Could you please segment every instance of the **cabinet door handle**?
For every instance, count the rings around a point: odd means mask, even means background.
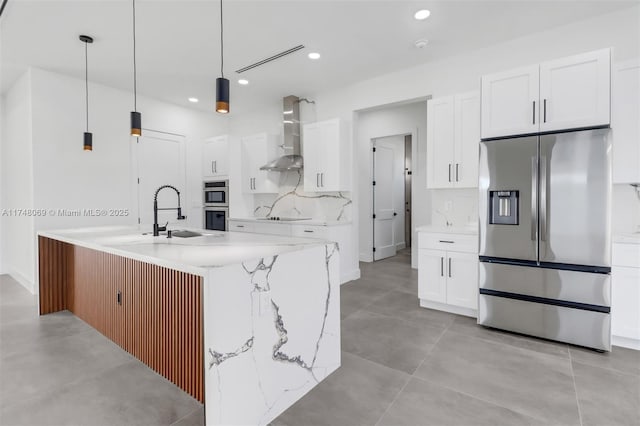
[[[451,182],[451,163],[449,163],[448,166],[448,181]]]
[[[320,180],[320,175],[318,172],[316,175],[316,187],[320,187],[320,183],[319,178]]]
[[[323,183],[324,178],[323,180],[324,176],[323,177],[324,173],[320,173],[320,177],[321,187],[324,187],[324,181]]]
[[[545,98],[543,101],[543,122],[546,123],[546,117],[547,105],[547,101]]]
[[[459,163],[456,163],[455,166],[455,173],[456,179],[455,179],[457,183],[459,180]]]
[[[439,240],[440,243],[446,243],[453,244],[454,242],[455,241],[447,240]]]
[[[214,173],[217,173],[217,161],[215,160],[213,161]]]
[[[236,225],[237,228],[244,228],[244,225]]]
[[[312,233],[315,231],[311,230],[304,230],[305,233]]]
[[[444,276],[444,259],[445,258],[441,257],[441,276]]]
[[[448,258],[448,275],[451,279],[452,275],[451,268],[452,263],[451,262],[451,258]]]
[[[211,161],[211,172],[214,173],[215,173],[215,161]]]
[[[118,290],[117,293],[117,303],[118,305],[122,305],[122,292]]]
[[[533,104],[532,112],[533,114],[532,124],[535,124],[536,123],[535,116],[536,116],[535,111],[535,107],[536,103],[534,99]]]

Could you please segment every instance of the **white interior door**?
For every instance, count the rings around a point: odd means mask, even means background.
[[[163,185],[172,185],[180,191],[181,205],[185,216],[187,211],[186,176],[186,169],[184,143],[184,137],[170,134],[145,130],[142,137],[138,138],[136,146],[137,180],[138,213],[139,223],[151,229],[153,222],[153,202],[155,191]],[[172,208],[177,207],[177,196],[175,192],[169,189],[164,189],[158,195],[158,208]],[[163,225],[167,222],[174,225],[177,221],[177,210],[159,211],[158,218],[158,223]]]
[[[381,143],[374,143],[375,149],[373,153],[374,162],[374,166],[373,207],[374,217],[373,221],[374,225],[374,260],[378,260],[396,255],[396,248],[394,234],[394,219],[397,213],[394,210],[394,193],[393,189],[394,177],[394,152],[392,147]]]

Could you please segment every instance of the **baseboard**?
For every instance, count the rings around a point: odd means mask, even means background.
[[[360,270],[361,269],[357,268],[340,275],[341,276],[341,285],[350,281],[356,280],[360,278],[361,276]]]
[[[33,282],[32,282],[23,275],[20,273],[14,270],[10,270],[8,271],[7,271],[9,275],[27,290],[32,294],[36,294],[35,290],[35,286]]]
[[[443,311],[459,315],[468,316],[468,317],[477,318],[477,310],[445,304],[437,302],[429,301],[424,299],[420,299],[420,306],[426,308]]]
[[[396,250],[401,250],[405,248],[406,248],[406,243],[404,242],[400,243],[397,243],[396,246]]]
[[[359,256],[359,261],[362,262],[373,262],[373,253],[360,253]]]
[[[633,339],[619,336],[612,336],[612,345],[640,351],[640,340]]]

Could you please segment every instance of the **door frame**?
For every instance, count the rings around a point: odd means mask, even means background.
[[[141,204],[139,189],[139,173],[140,169],[139,164],[139,138],[135,136],[130,136],[130,161],[131,209],[132,213],[135,213],[134,217],[138,225],[141,226],[140,219],[140,202]],[[182,169],[184,182],[183,199],[185,202],[189,199],[189,190],[187,177],[186,142],[186,136],[181,134],[151,129],[142,128],[144,138],[146,136],[178,142],[180,146],[180,154],[182,158]]]
[[[375,170],[374,163],[375,159],[373,149],[376,140],[396,136],[400,137],[411,136],[412,143],[411,144],[411,168],[412,176],[413,178],[413,173],[416,169],[417,153],[417,142],[418,128],[414,128],[410,131],[402,132],[383,135],[370,138],[368,150],[369,152],[369,182],[371,193],[371,201],[368,206],[368,216],[371,222],[370,231],[372,247],[370,247],[367,259],[360,259],[361,261],[374,262],[375,258],[373,250],[375,243],[375,223],[373,218],[375,202],[375,191],[372,183],[375,179]],[[412,179],[412,200],[413,198],[413,191],[415,186]],[[411,208],[411,219],[413,224],[413,208]]]

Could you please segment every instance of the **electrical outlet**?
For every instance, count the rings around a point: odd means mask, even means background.
[[[444,204],[444,209],[446,212],[450,212],[452,210],[453,206],[453,202],[450,200],[446,200]]]

